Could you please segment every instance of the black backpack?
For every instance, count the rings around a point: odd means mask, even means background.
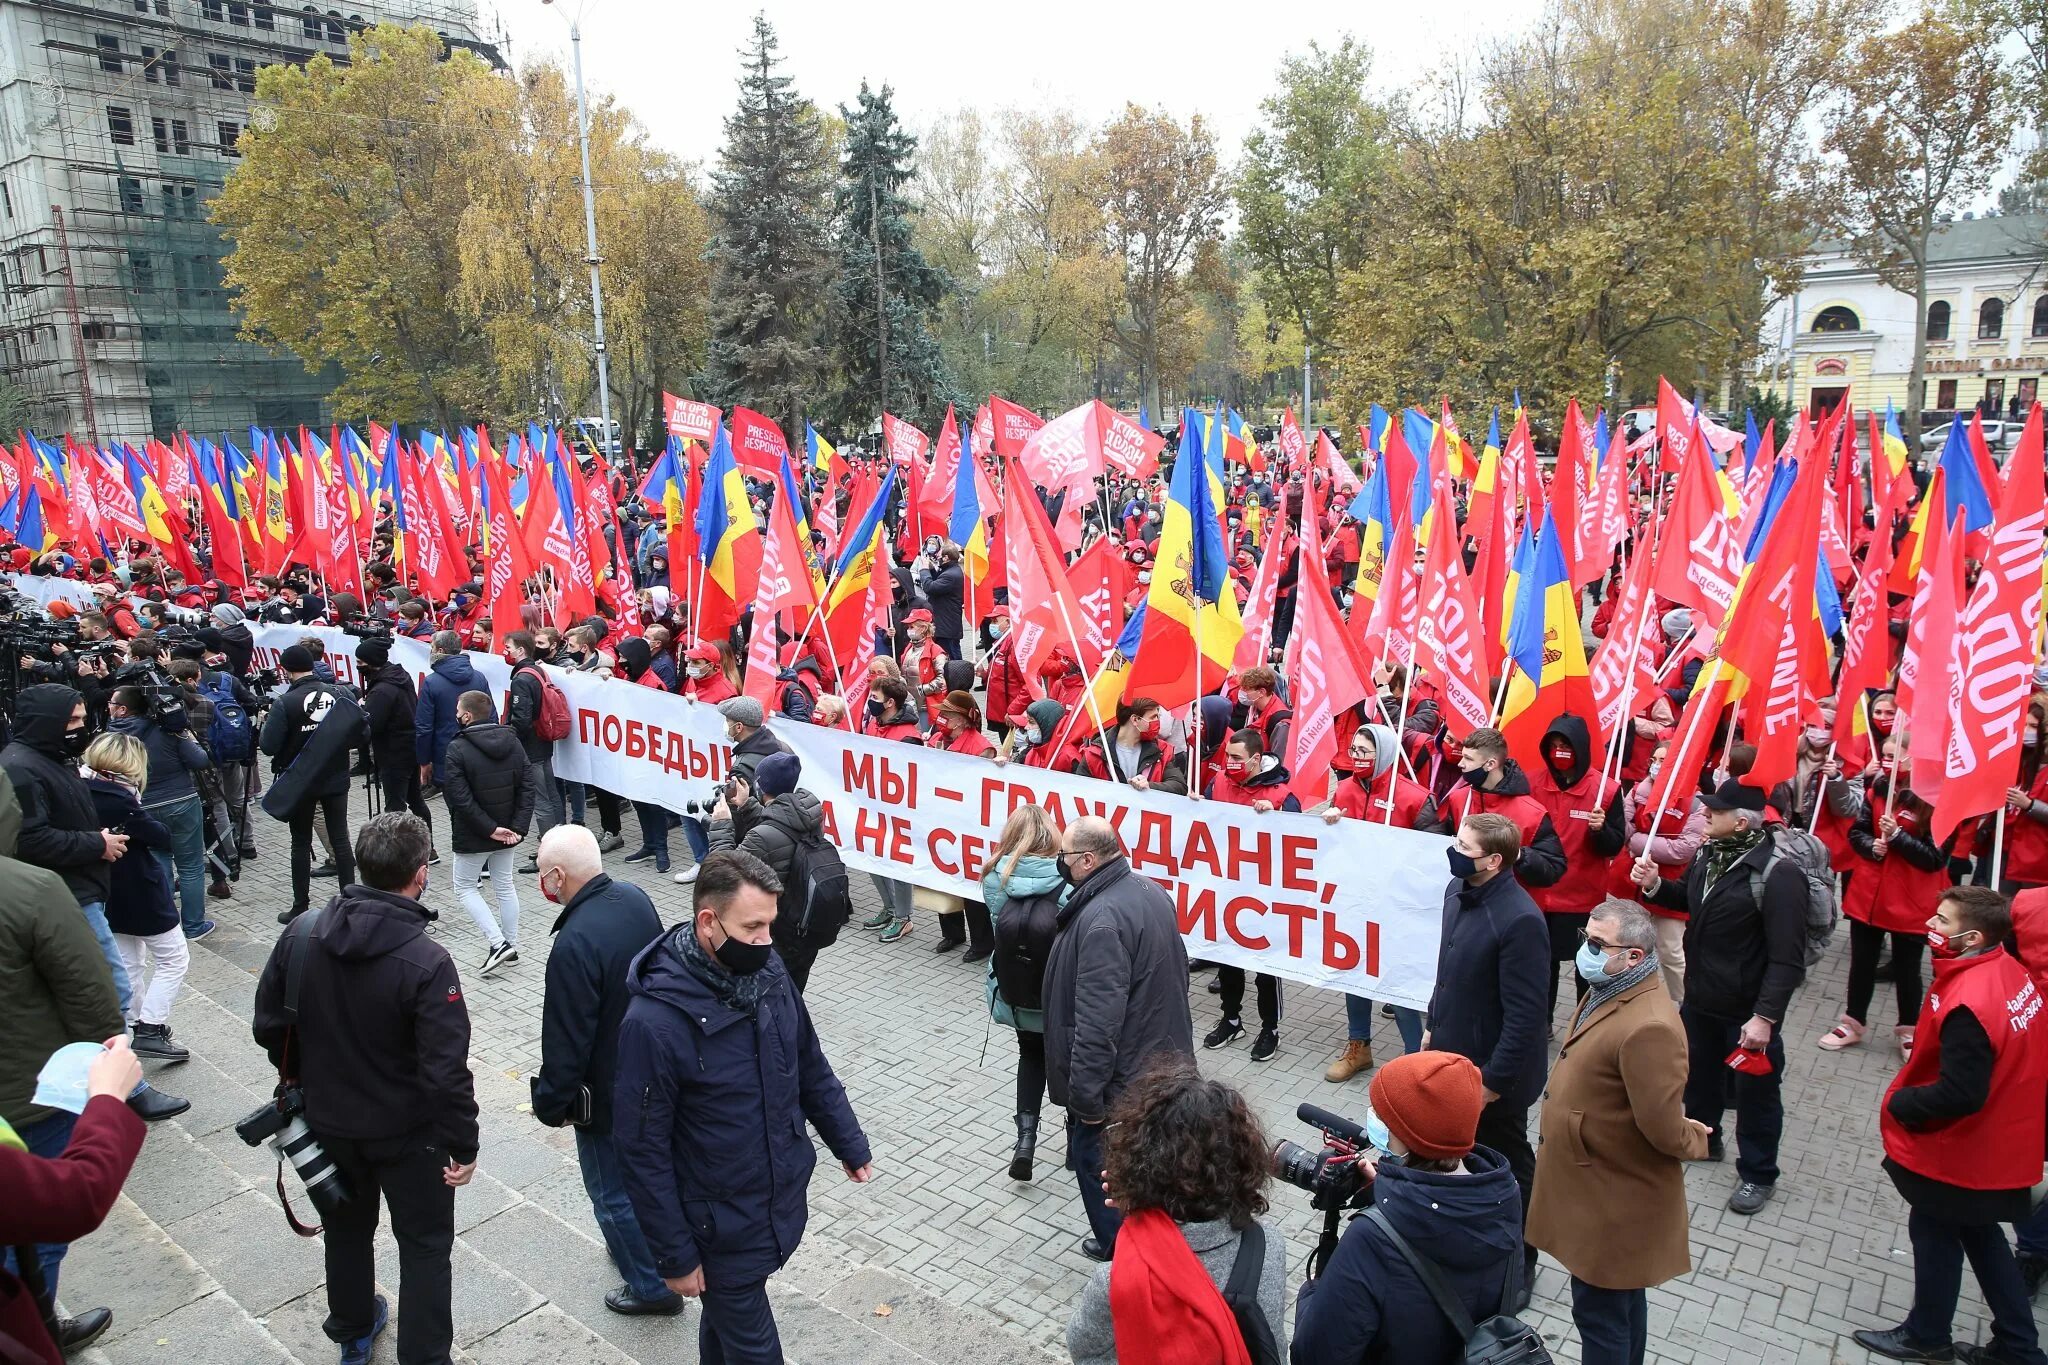
[[[792,927],[799,939],[818,947],[830,946],[851,917],[852,905],[847,873],[838,850],[820,835],[813,834],[797,838],[778,902],[778,920]]]
[[[1285,1365],[1270,1324],[1257,1298],[1265,1257],[1265,1236],[1263,1227],[1254,1220],[1242,1230],[1237,1254],[1222,1294],[1237,1322],[1252,1365]]]
[[[1043,983],[1052,943],[1057,933],[1060,893],[1054,891],[1031,895],[1011,895],[1004,903],[994,923],[995,948],[992,967],[1002,999],[1013,1009],[1042,1009]]]
[[[1393,1226],[1376,1204],[1364,1215],[1377,1225],[1401,1254],[1465,1344],[1459,1359],[1462,1365],[1552,1365],[1552,1357],[1537,1332],[1512,1314],[1521,1270],[1519,1258],[1511,1257],[1498,1313],[1476,1323],[1435,1262],[1417,1252]]]

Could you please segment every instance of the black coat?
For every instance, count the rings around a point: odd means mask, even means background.
[[[554,939],[547,961],[542,1019],[542,1062],[532,1082],[533,1115],[544,1124],[558,1127],[566,1123],[580,1088],[588,1087],[593,1097],[589,1132],[611,1133],[619,1028],[629,1000],[626,977],[633,959],[662,933],[662,924],[648,895],[632,883],[618,883],[601,873],[585,884],[564,906],[551,929]]]
[[[415,711],[417,700],[415,685],[409,670],[398,664],[387,663],[367,674],[364,703],[368,718],[369,740],[375,764],[381,770],[401,770],[418,765],[415,756]]]
[[[222,640],[222,651],[226,657],[226,672],[238,679],[248,677],[254,650],[253,636],[248,626],[239,621],[231,624],[217,627]]]
[[[129,735],[143,743],[148,757],[148,769],[144,792],[152,806],[161,806],[195,796],[194,775],[210,768],[212,763],[205,750],[187,733],[171,733],[149,718],[131,716],[113,721],[109,727],[110,732]]]
[[[172,852],[173,840],[167,827],[141,807],[134,791],[110,778],[87,779],[101,826],[130,837],[126,853],[110,866],[110,891],[104,910],[112,932],[146,937],[178,928],[181,920],[170,876],[153,851]]]
[[[799,788],[765,803],[757,799],[728,819],[713,822],[707,834],[710,850],[739,849],[756,855],[787,882],[800,841],[822,836],[822,806],[815,794]],[[793,943],[797,937],[795,923],[779,914],[770,929],[776,944]]]
[[[791,752],[765,725],[734,745],[731,764],[731,771],[745,778],[751,786],[760,763],[771,754]]]
[[[60,684],[41,684],[23,689],[17,697],[12,740],[0,753],[0,765],[12,782],[22,815],[15,856],[22,861],[58,873],[81,905],[106,902],[110,887],[110,866],[103,857],[105,847],[92,796],[63,740],[71,713],[81,699],[79,692]]]
[[[869,1144],[819,1044],[806,1007],[774,955],[761,970],[772,975],[752,1016],[727,1006],[685,964],[675,938],[696,931],[686,922],[645,948],[628,970],[629,1003],[619,1032],[613,1138],[634,1210],[662,1277],[678,1278],[702,1266],[708,1286],[723,1287],[756,1283],[783,1266],[798,1247],[807,1219],[807,1191],[817,1156],[804,1124],[815,1127],[839,1161],[857,1168],[871,1161]]]
[[[1047,962],[1043,1002],[1048,1094],[1076,1118],[1091,1123],[1103,1122],[1112,1103],[1154,1054],[1165,1052],[1193,1055],[1192,1021],[1186,986],[1188,962],[1171,897],[1156,883],[1132,871],[1127,859],[1115,858],[1070,893],[1058,916],[1059,929]]]
[[[1658,904],[1690,913],[1684,932],[1686,1007],[1714,1018],[1740,1022],[1756,1014],[1776,1024],[1783,1022],[1792,994],[1804,980],[1808,884],[1801,868],[1782,855],[1765,880],[1762,906],[1751,890],[1751,871],[1761,871],[1772,851],[1768,837],[1743,856],[1711,887],[1705,886],[1709,845],[1703,846],[1683,880],[1661,881],[1651,897]]]
[[[271,758],[274,777],[290,769],[329,714],[336,687],[308,674],[297,679],[287,690],[273,701],[258,737],[258,750]],[[305,774],[304,788],[296,795],[299,803],[319,797],[347,794],[352,745],[335,749],[321,772]]]
[[[1545,916],[1512,874],[1504,871],[1475,889],[1454,878],[1446,889],[1436,980],[1428,1014],[1433,1049],[1459,1053],[1479,1066],[1484,1084],[1507,1106],[1527,1106],[1540,1096],[1548,1066],[1547,1040],[1549,1024],[1547,974],[1554,970]]]
[[[434,659],[419,691],[415,714],[415,756],[418,763],[432,766],[434,781],[444,782],[445,756],[449,745],[460,729],[455,707],[461,694],[473,690],[489,693],[489,684],[474,668],[465,653]]]
[[[935,639],[957,641],[964,635],[963,597],[965,582],[961,565],[954,563],[937,569],[924,578],[922,586],[933,617],[932,633]]]
[[[465,727],[448,745],[443,770],[444,797],[450,814],[452,850],[464,854],[489,853],[510,847],[491,839],[492,830],[502,827],[524,836],[530,827],[538,788],[517,735],[507,726],[491,722],[476,722]]]
[[[469,1065],[470,1024],[455,967],[445,948],[424,933],[431,912],[407,897],[351,883],[316,918],[303,917],[279,937],[258,981],[251,1030],[274,1064],[296,1073],[303,1084],[307,1123],[317,1133],[364,1140],[413,1136],[465,1164],[475,1159],[478,1145],[478,1112]],[[286,969],[295,938],[306,931],[315,935],[306,955],[296,1026],[289,1026],[283,1012]]]
[[[553,742],[540,739],[534,730],[542,709],[544,694],[541,674],[537,665],[521,664],[511,675],[505,721],[519,738],[528,762],[537,763],[551,759],[554,747]]]

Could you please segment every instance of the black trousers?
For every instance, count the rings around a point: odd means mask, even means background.
[[[309,907],[314,823],[317,813],[324,821],[338,877],[337,885],[347,885],[356,879],[347,819],[348,795],[344,794],[314,798],[303,802],[293,810],[289,823],[291,840],[290,861],[293,895],[292,914],[302,913]]]
[[[784,1359],[764,1280],[742,1285],[708,1287],[700,1299],[699,1365],[781,1365]]]
[[[818,946],[806,942],[776,943],[775,948],[797,992],[801,996],[819,951]]]
[[[432,825],[431,810],[423,797],[418,765],[413,762],[395,767],[378,767],[377,772],[383,811],[388,812],[408,811]]]
[[[1929,1344],[1950,1343],[1952,1321],[1960,1290],[1962,1264],[1967,1256],[1992,1319],[1990,1345],[1999,1361],[2022,1365],[2039,1365],[2044,1358],[2023,1277],[2000,1224],[1954,1224],[1916,1207],[1909,1210],[1908,1232],[1914,1255],[1915,1300],[1904,1325],[1912,1341]]]
[[[1646,1354],[1647,1332],[1647,1290],[1614,1290],[1596,1287],[1573,1276],[1571,1282],[1573,1318],[1581,1333],[1581,1365],[1642,1365]]]
[[[331,1340],[344,1344],[368,1334],[375,1321],[375,1272],[373,1239],[379,1220],[379,1199],[387,1209],[400,1256],[397,1355],[400,1365],[447,1365],[453,1337],[451,1248],[453,1244],[455,1191],[441,1177],[450,1155],[417,1136],[389,1139],[351,1139],[322,1135],[320,1141],[348,1182],[351,1196],[323,1225],[329,1313],[322,1327]]]
[[[588,786],[587,791],[599,809],[601,831],[607,835],[619,835],[622,829],[622,799],[615,793],[593,786]]]
[[[1018,1029],[1016,1033],[1018,1050],[1018,1065],[1016,1087],[1016,1113],[1037,1116],[1041,1111],[1047,1076],[1044,1033]]]
[[[1475,1142],[1500,1153],[1507,1161],[1520,1193],[1522,1202],[1521,1221],[1525,1226],[1535,1171],[1535,1152],[1528,1135],[1528,1105],[1507,1105],[1498,1099],[1482,1108],[1475,1132]]]
[[[1706,1125],[1717,1137],[1722,1133],[1722,1120],[1732,1098],[1737,1127],[1737,1174],[1742,1181],[1774,1186],[1779,1174],[1777,1155],[1783,1126],[1782,1079],[1786,1062],[1781,1029],[1774,1029],[1765,1051],[1772,1070],[1764,1076],[1732,1070],[1725,1062],[1738,1043],[1742,1021],[1717,1018],[1685,1005],[1680,1010],[1689,1049],[1688,1074],[1684,1090],[1685,1115]]]
[[[1875,992],[1877,963],[1885,938],[1890,937],[1893,950],[1892,970],[1897,1004],[1897,1024],[1913,1028],[1920,1011],[1923,996],[1921,968],[1925,936],[1882,930],[1858,920],[1849,921],[1849,966],[1845,1013],[1857,1022],[1868,1024],[1869,1009]]]
[[[1221,965],[1217,967],[1223,1015],[1227,1019],[1240,1019],[1247,974],[1241,967]],[[1255,983],[1259,1017],[1263,1028],[1277,1031],[1280,1015],[1280,986],[1277,978],[1265,973],[1257,973]]]
[[[1549,934],[1552,964],[1548,981],[1549,1014],[1545,1018],[1554,1020],[1559,995],[1558,966],[1574,962],[1591,912],[1567,913],[1546,912],[1544,916]],[[1589,990],[1588,983],[1577,973],[1575,965],[1566,968],[1575,983],[1577,999],[1583,999]]]

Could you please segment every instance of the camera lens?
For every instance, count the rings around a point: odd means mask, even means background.
[[[1317,1188],[1328,1153],[1309,1149],[1291,1141],[1282,1139],[1275,1144],[1270,1161],[1272,1175],[1305,1191],[1314,1192]]]
[[[271,1142],[276,1151],[291,1163],[317,1207],[325,1213],[348,1198],[347,1184],[332,1159],[319,1144],[302,1116],[294,1114]]]

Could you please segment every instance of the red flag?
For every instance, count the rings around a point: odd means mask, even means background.
[[[1337,744],[1336,719],[1372,694],[1363,664],[1355,653],[1330,595],[1310,577],[1297,592],[1297,611],[1283,666],[1292,686],[1291,753],[1280,757],[1290,770],[1290,788],[1304,808],[1326,801]],[[1303,562],[1313,565],[1322,563],[1322,552],[1314,520],[1305,518],[1301,529]],[[1449,519],[1441,513],[1435,520],[1441,523]]]
[[[1483,620],[1462,564],[1458,537],[1452,522],[1448,489],[1441,487],[1427,538],[1416,632],[1416,661],[1436,679],[1442,694],[1442,713],[1450,734],[1459,739],[1489,724],[1490,714],[1485,653],[1482,645]],[[1310,589],[1306,595],[1322,596]]]
[[[1889,645],[1887,634],[1890,613],[1887,584],[1892,558],[1891,520],[1897,484],[1888,481],[1880,495],[1877,528],[1858,573],[1849,622],[1845,630],[1832,739],[1845,767],[1868,750],[1867,721],[1862,702],[1868,691],[1885,685],[1889,672]]]
[[[789,454],[784,434],[779,425],[758,412],[737,406],[732,409],[730,419],[730,439],[734,460],[740,469],[768,479],[778,478],[782,462]]]
[[[1793,776],[1807,697],[1816,678],[1824,687],[1826,660],[1810,658],[1817,645],[1814,600],[1821,504],[1826,500],[1826,471],[1821,460],[1802,460],[1793,487],[1776,517],[1722,633],[1720,651],[1724,663],[1744,680],[1745,735],[1758,749],[1750,781],[1766,789]]]
[[[1687,810],[1715,738],[1716,720],[1726,703],[1729,677],[1719,658],[1708,660],[1675,726],[1676,744],[1670,749],[1652,789],[1650,803],[1655,814],[1657,827],[1662,827],[1661,814],[1675,805],[1681,811]]]
[[[98,512],[100,533],[111,540],[148,539],[148,529],[143,520],[140,507],[126,480],[112,472],[96,451],[75,449],[74,454],[88,472]]]
[[[1541,526],[1544,517],[1545,501],[1540,472],[1528,426],[1526,411],[1518,408],[1501,464],[1502,487],[1498,497],[1498,507],[1505,509],[1513,508],[1518,497],[1527,503],[1519,525]],[[1516,526],[1508,528],[1507,538],[1510,544],[1514,542]]]
[[[1294,550],[1287,527],[1283,524],[1267,545],[1259,561],[1242,614],[1244,630],[1233,659],[1233,668],[1239,672],[1266,663],[1273,640],[1279,584],[1283,569]],[[1311,569],[1311,576],[1307,583],[1297,589],[1297,594],[1321,581],[1308,560],[1304,559]],[[1303,517],[1304,534],[1313,518]]]
[[[1502,675],[1508,619],[1506,584],[1513,554],[1514,524],[1512,514],[1512,501],[1504,492],[1497,501],[1495,514],[1480,541],[1470,581],[1478,603],[1483,666],[1486,678],[1496,678]],[[1503,459],[1500,473],[1505,480],[1508,465]]]
[[[817,605],[815,588],[804,557],[791,499],[778,493],[769,512],[769,525],[760,562],[743,692],[772,712],[779,662],[776,622],[778,613],[788,608],[806,612]]]
[[[1571,575],[1574,586],[1581,587],[1598,579],[1606,572],[1616,550],[1629,532],[1628,459],[1622,443],[1617,440],[1611,444],[1605,460],[1596,474],[1593,491],[1578,528],[1580,556]]]
[[[495,647],[501,646],[505,635],[522,628],[521,606],[524,598],[523,586],[534,569],[517,529],[504,464],[485,443],[481,460],[486,505],[485,528],[489,543],[484,582],[484,596],[490,607]]]
[[[1126,621],[1124,605],[1132,588],[1127,565],[1109,537],[1098,537],[1069,569],[1069,579],[1079,599],[1084,619],[1080,624],[1083,648],[1082,667],[1089,672],[1097,670],[1112,649]],[[1026,673],[1034,689],[1037,685],[1034,675]]]
[[[2043,413],[2038,403],[2031,408],[2021,439],[2008,463],[2000,510],[1991,532],[1991,545],[1956,632],[1947,696],[1948,730],[1944,769],[1946,779],[1936,796],[1932,835],[1938,844],[1965,818],[1997,811],[2016,778],[2040,614],[2044,532],[2048,532],[2048,486],[2044,486]],[[1914,786],[1925,795],[1921,785],[1916,728]]]
[[[977,447],[992,450],[1000,461],[1006,461],[1021,457],[1029,438],[1045,425],[1044,419],[1007,399],[991,395],[985,410],[989,415],[989,431],[984,442],[977,422]]]
[[[720,409],[709,404],[677,397],[664,391],[663,396],[665,418],[668,434],[681,439],[698,441],[708,446],[714,438],[721,416]]]
[[[444,537],[420,485],[417,462],[401,448],[395,461],[399,478],[399,493],[406,521],[405,550],[408,563],[423,596],[445,599],[452,588],[463,581],[463,569],[449,562]]]
[[[1730,608],[1743,568],[1742,549],[1728,520],[1707,443],[1695,431],[1690,434],[1658,554],[1653,583],[1657,594],[1701,612],[1708,626],[1719,627]]]
[[[1284,409],[1280,426],[1279,443],[1283,461],[1283,470],[1289,474],[1306,474],[1308,460],[1308,447],[1290,405]]]
[[[1056,527],[1061,545],[1070,552],[1080,548],[1082,533],[1081,510],[1093,494],[1095,478],[1113,470],[1132,478],[1148,478],[1156,473],[1164,439],[1097,401],[1081,405],[1039,427],[1027,438],[1017,458],[1022,471],[1050,495],[1066,493]]]
[[[1922,571],[1922,580],[1909,627],[1908,654],[1915,662],[1916,684],[1909,697],[1902,682],[1899,705],[1901,718],[1909,728],[1909,753],[1913,769],[1911,785],[1916,794],[1938,807],[1943,803],[1950,734],[1950,678],[1943,675],[1943,669],[1954,670],[1958,645],[1965,535],[1963,529],[1964,510],[1959,506],[1954,523],[1944,529],[1939,546],[1930,546]],[[1971,679],[1978,687],[2004,685],[2001,679]],[[2026,640],[2026,666],[2031,672],[2032,636]],[[2015,714],[2008,721],[2016,732],[2020,718]],[[2033,581],[2033,591],[2040,592],[2038,570]],[[1977,736],[1973,741],[1980,743],[1995,736]],[[2034,552],[2038,567],[2038,544]]]
[[[1600,732],[1612,736],[1628,724],[1637,710],[1649,699],[1654,683],[1643,646],[1655,604],[1650,584],[1655,557],[1646,544],[1639,544],[1620,588],[1620,597],[1607,632],[1589,665],[1589,676]]]
[[[1588,552],[1580,527],[1588,516],[1587,455],[1590,440],[1576,398],[1569,400],[1564,417],[1550,488],[1550,509],[1556,525],[1570,580],[1576,588],[1586,580],[1579,573]]]
[[[1907,634],[1901,653],[1895,695],[1902,726],[1913,713],[1922,673],[1931,666],[1933,677],[1946,665],[1948,650],[1930,653],[1926,646],[1930,623],[1928,619],[1937,565],[1949,561],[1949,524],[1941,509],[1945,506],[1939,472],[1929,487],[1925,503],[1935,510],[1928,520],[1928,534],[1916,573]],[[1946,712],[1943,706],[1941,723],[1946,725]]]
[[[1061,643],[1077,654],[1083,653],[1082,625],[1090,617],[1081,606],[1049,523],[1030,483],[1011,461],[1005,469],[1003,522],[1010,576],[1012,657],[1025,678],[1035,678],[1040,664]]]
[[[1358,625],[1355,598],[1351,626],[1362,659],[1372,665],[1387,657],[1404,667],[1412,667],[1415,624],[1420,605],[1420,586],[1414,564],[1415,532],[1405,515],[1397,515],[1393,549],[1388,556],[1381,586],[1361,631]]]
[[[876,564],[870,573],[863,604],[862,623],[847,662],[842,665],[841,690],[846,699],[849,728],[857,728],[858,718],[864,714],[869,691],[868,669],[875,656],[877,635],[886,632],[889,625],[893,600],[894,578],[885,565]]]
[[[1658,474],[1678,472],[1695,449],[1703,448],[1706,443],[1697,429],[1691,405],[1685,402],[1661,375],[1658,387],[1657,412]]]
[[[928,437],[912,424],[885,412],[882,421],[882,443],[885,456],[893,462],[900,464],[913,464],[920,468],[929,468],[932,443]]]
[[[929,468],[920,488],[917,509],[925,521],[943,527],[950,525],[961,466],[962,445],[953,406],[949,404],[939,437],[933,450]]]

